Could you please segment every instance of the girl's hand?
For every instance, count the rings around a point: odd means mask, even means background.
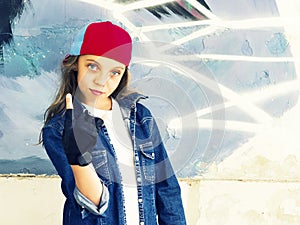
[[[85,166],[89,164],[92,160],[91,151],[96,144],[98,134],[96,126],[96,121],[94,117],[90,115],[87,110],[81,110],[81,108],[75,105],[75,109],[73,106],[72,99],[72,94],[66,94],[66,111],[62,141],[63,146],[69,163],[71,165],[76,165]],[[76,111],[76,117],[74,117],[74,111]]]

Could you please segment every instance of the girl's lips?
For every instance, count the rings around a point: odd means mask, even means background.
[[[99,96],[100,95],[105,93],[94,89],[90,89],[91,92],[95,95]]]

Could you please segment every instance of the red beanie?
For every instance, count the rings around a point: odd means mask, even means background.
[[[132,41],[130,35],[122,28],[107,21],[108,22],[94,22],[89,24],[82,29],[75,38],[70,50],[70,55],[85,55],[85,54],[101,56],[113,59],[117,61],[122,63],[127,66],[129,65],[131,59],[132,47]]]

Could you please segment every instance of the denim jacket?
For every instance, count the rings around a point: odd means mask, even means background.
[[[156,124],[150,112],[139,100],[147,98],[137,93],[133,93],[129,95],[117,97],[117,100],[120,106],[124,120],[128,127],[133,144],[134,158],[137,186],[139,215],[140,225],[185,225],[186,223],[181,197],[181,192],[179,184],[175,175],[163,144]],[[103,184],[103,192],[99,206],[95,205],[79,192],[75,185],[74,177],[70,166],[65,155],[62,144],[62,134],[64,127],[64,112],[56,115],[46,123],[42,130],[43,138],[43,143],[47,153],[62,180],[61,185],[62,191],[66,198],[63,215],[63,224],[66,225],[125,225],[126,221],[123,192],[122,187],[122,179],[116,159],[116,155],[113,146],[110,144],[108,134],[104,124],[98,130],[98,138],[97,143],[92,152],[93,159],[92,163],[97,173]]]

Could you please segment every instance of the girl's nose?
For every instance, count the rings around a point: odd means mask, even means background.
[[[96,76],[94,82],[98,85],[104,86],[106,83],[110,78],[110,74],[108,73],[102,73]]]

